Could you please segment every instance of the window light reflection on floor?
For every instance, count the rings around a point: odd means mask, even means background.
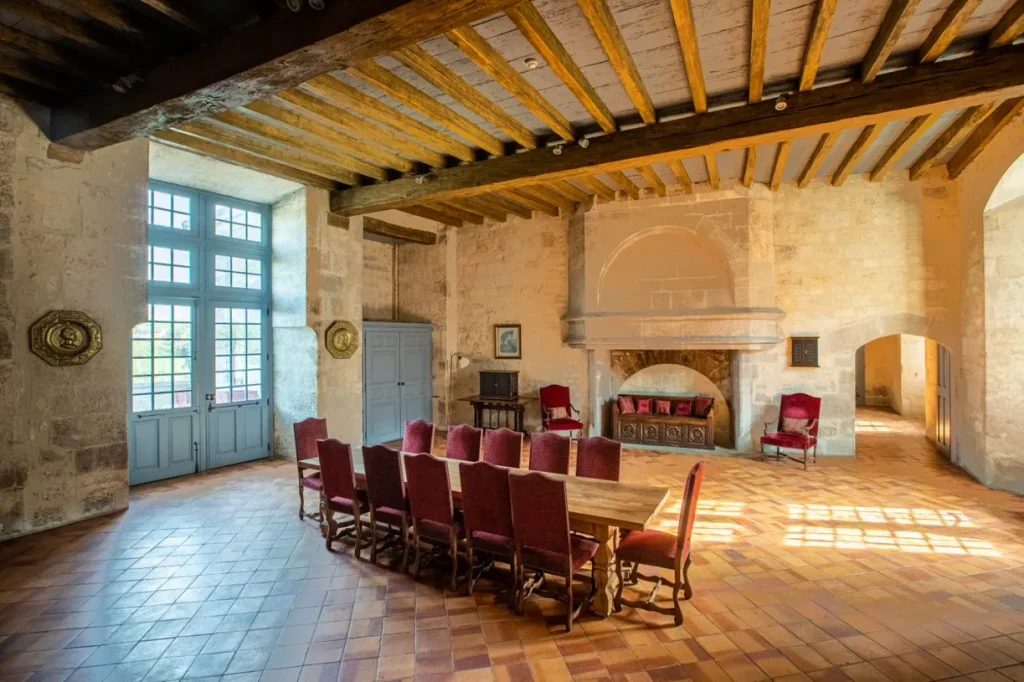
[[[978,527],[965,513],[955,510],[939,510],[915,508],[814,504],[789,504],[788,509],[788,518],[792,520],[807,521],[834,521],[856,523],[886,524],[970,528]]]
[[[929,532],[872,528],[865,529],[853,527],[820,527],[795,525],[787,527],[784,545],[790,547],[807,547],[864,550],[895,550],[908,553],[927,553],[997,557],[1001,556],[992,543],[976,539],[947,536]]]
[[[887,433],[892,430],[882,421],[855,419],[855,432]]]
[[[708,520],[708,517],[740,517],[746,505],[741,502],[710,500],[699,500],[692,537],[693,541],[720,543],[732,542],[741,528],[738,524],[726,521]],[[654,527],[655,530],[675,534],[678,529],[678,522],[682,501],[676,500],[667,505],[662,511]]]

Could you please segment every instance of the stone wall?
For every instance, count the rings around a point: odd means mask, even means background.
[[[5,97],[0,97],[0,539],[56,526],[128,507],[127,402],[130,328],[145,318],[145,190],[148,179],[148,142],[140,140],[86,154],[80,165],[53,160],[47,157],[48,142],[19,106]],[[81,310],[102,327],[104,348],[92,361],[80,367],[52,367],[30,353],[28,345],[29,326],[44,313],[58,309]]]
[[[363,268],[362,279],[363,301],[363,319],[373,321],[393,321],[395,317],[395,274],[396,246],[366,239],[363,245]]]
[[[901,347],[899,335],[892,335],[873,340],[864,346],[864,375],[865,405],[873,407],[886,407],[898,412],[901,406]]]
[[[899,413],[910,419],[921,421],[925,420],[927,396],[926,391],[926,339],[918,336],[908,335],[900,335],[900,365],[901,369]]]

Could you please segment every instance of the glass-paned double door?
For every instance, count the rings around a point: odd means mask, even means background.
[[[150,242],[147,269],[150,291],[146,320],[133,329],[131,341],[131,376],[128,419],[131,484],[144,483],[270,456],[270,427],[269,218],[267,207],[156,183],[150,190]]]

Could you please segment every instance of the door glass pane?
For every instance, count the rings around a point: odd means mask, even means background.
[[[214,258],[214,269],[215,285],[219,287],[226,287],[261,291],[263,282],[262,263],[259,259],[254,259],[216,254]]]
[[[148,308],[148,320],[134,327],[132,335],[132,382],[131,391],[133,412],[143,412],[192,407],[192,378],[193,308],[189,305],[151,304]]]
[[[262,216],[260,212],[242,209],[216,203],[214,213],[215,222],[214,233],[218,236],[258,243],[262,242]]]
[[[217,307],[215,311],[215,400],[216,404],[257,400],[262,397],[262,328],[261,311],[255,308],[229,307]]]
[[[148,193],[148,223],[153,226],[186,231],[191,231],[191,215],[192,201],[190,197],[178,195],[170,192],[150,189]]]

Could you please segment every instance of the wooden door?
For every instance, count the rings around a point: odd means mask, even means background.
[[[401,333],[396,329],[374,329],[366,328],[364,333],[364,442],[368,445],[374,445],[402,438],[402,430],[400,386],[400,353]]]
[[[402,424],[418,419],[432,422],[431,333],[427,329],[401,332],[400,349],[401,353],[400,372],[401,416]]]
[[[951,414],[951,390],[952,376],[951,353],[942,345],[938,344],[937,400],[936,431],[936,439],[939,450],[948,458],[950,453],[952,419]]]

